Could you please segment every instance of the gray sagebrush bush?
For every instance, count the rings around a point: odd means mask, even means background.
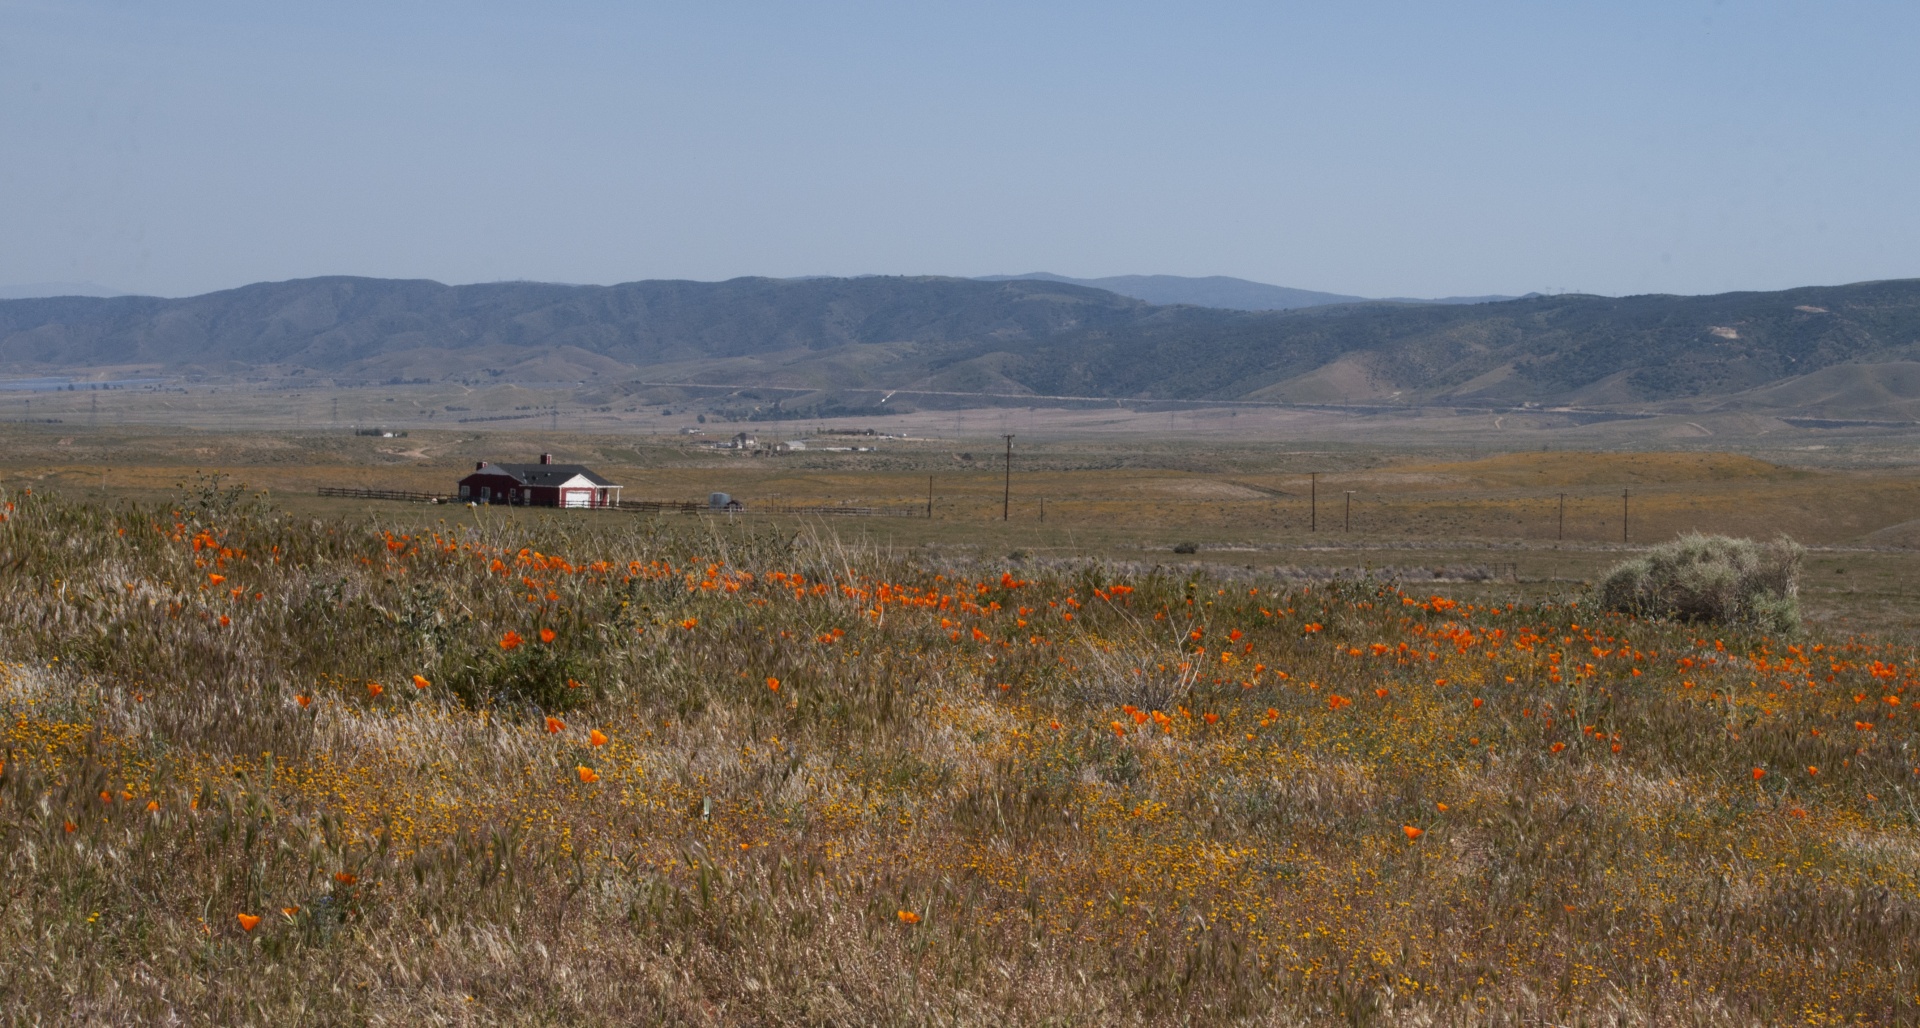
[[[1770,634],[1793,635],[1801,629],[1797,597],[1797,578],[1805,549],[1784,536],[1769,543],[1690,533],[1612,568],[1599,585],[1601,603],[1608,609],[1643,616],[1747,627]]]

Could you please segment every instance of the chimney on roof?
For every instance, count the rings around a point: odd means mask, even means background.
[[[551,453],[542,453],[540,456],[540,464],[545,465],[549,465],[553,463],[553,457]]]
[[[484,470],[488,466],[488,462],[484,461],[477,461],[475,468],[476,471]]]

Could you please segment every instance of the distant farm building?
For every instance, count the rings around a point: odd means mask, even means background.
[[[619,504],[621,486],[612,483],[583,465],[554,463],[551,454],[542,454],[538,464],[493,464],[483,461],[476,464],[475,470],[459,481],[459,499],[475,503],[578,508],[608,507]]]

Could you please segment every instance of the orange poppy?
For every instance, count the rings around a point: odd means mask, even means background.
[[[244,913],[236,914],[238,922],[244,931],[251,932],[260,924],[261,920],[260,916]]]
[[[376,698],[382,694],[384,690],[382,686],[377,683],[369,682],[367,688],[371,698]]]
[[[1483,699],[1477,697],[1472,700],[1472,706],[1476,709],[1480,708],[1483,704]]]
[[[1449,810],[1448,804],[1442,803],[1436,803],[1437,811],[1444,813]]]
[[[304,694],[297,694],[294,699],[299,706],[304,709],[309,707],[312,701],[312,697]]]
[[[597,747],[602,746],[608,742],[608,736],[596,728],[590,731],[588,739],[590,746]]]
[[[1557,741],[1550,745],[1550,752],[1557,754],[1566,748],[1566,743]]]
[[[600,777],[596,771],[583,765],[575,767],[579,780],[584,784],[591,784],[599,781]]]
[[[357,883],[357,875],[344,871],[334,873],[334,879],[339,883],[343,885],[352,885]]]
[[[412,677],[412,681],[416,688],[423,690],[430,686],[431,682],[423,676],[415,673]]]
[[[523,641],[522,637],[516,631],[510,630],[503,635],[499,642],[500,647],[504,650],[512,650],[518,647]]]
[[[1378,688],[1376,691],[1376,697],[1382,699],[1386,698],[1388,694],[1388,690],[1384,688]]]
[[[765,682],[768,690],[777,692],[780,687],[780,680],[772,676],[766,678]]]
[[[1210,725],[1217,723],[1219,719],[1219,715],[1216,713],[1208,712],[1203,715],[1203,720]]]
[[[225,576],[215,573],[210,573],[208,577],[210,585],[218,586],[226,580]]]
[[[917,924],[921,919],[917,913],[906,910],[899,910],[896,915],[899,921],[907,925]]]
[[[1402,830],[1408,840],[1416,840],[1424,834],[1424,830],[1420,828],[1410,825],[1404,825]]]
[[[545,731],[549,734],[557,734],[565,729],[565,723],[561,720],[552,716],[545,717]]]
[[[145,809],[149,812],[156,812],[161,808],[157,800],[150,800]]]
[[[75,832],[77,829],[77,825],[73,822],[69,820],[63,822],[63,828],[65,832],[70,834]]]
[[[290,919],[298,913],[301,908],[297,905],[294,905],[281,908],[283,915]]]
[[[1753,780],[1757,782],[1764,778],[1767,772],[1762,768],[1757,767],[1752,769],[1751,775]]]
[[[697,626],[698,622],[698,618],[687,618],[680,622],[682,629],[690,630]]]
[[[557,635],[555,631],[549,628],[541,628],[539,631],[539,638],[542,643],[549,643],[553,642]]]

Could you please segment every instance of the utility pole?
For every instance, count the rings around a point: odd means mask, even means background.
[[[1565,492],[1559,494],[1558,530],[1557,539],[1564,542],[1565,510]]]
[[[1628,531],[1629,525],[1629,489],[1623,489],[1623,531],[1622,536],[1624,544],[1629,542],[1629,535]]]
[[[1009,520],[1010,500],[1011,444],[1015,434],[1006,434],[1004,437],[1006,442],[1005,473],[1003,485],[1003,522]]]
[[[1345,506],[1343,532],[1350,533],[1351,521],[1351,498],[1354,491],[1348,490],[1344,492],[1345,500]]]
[[[934,478],[930,475],[928,481],[927,516],[930,521],[933,517],[934,491]]]
[[[1317,473],[1310,473],[1310,532],[1317,532]]]

